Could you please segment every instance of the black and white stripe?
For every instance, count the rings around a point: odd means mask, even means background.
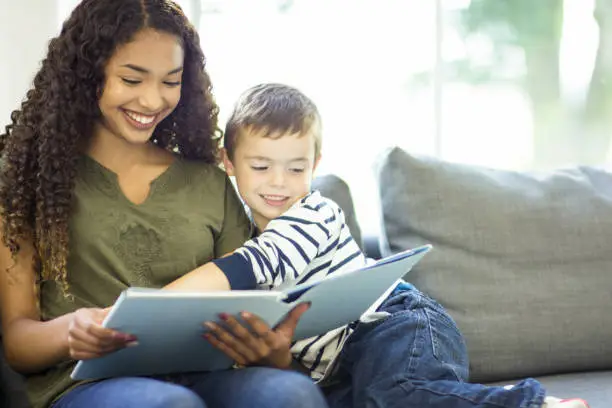
[[[271,221],[263,232],[236,251],[248,260],[253,269],[258,286],[263,289],[284,288],[307,282],[317,281],[331,274],[341,273],[362,267],[366,264],[366,260],[358,245],[353,239],[345,222],[344,213],[336,203],[323,197],[317,192],[312,192],[289,209],[285,214]],[[319,380],[325,377],[331,362],[335,360],[352,328],[347,325],[315,337],[295,342],[291,350],[295,358],[309,370],[313,379]]]

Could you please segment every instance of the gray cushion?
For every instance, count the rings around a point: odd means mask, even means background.
[[[546,389],[548,394],[560,398],[581,398],[587,401],[591,408],[608,408],[612,407],[612,371],[604,371],[602,372],[576,373],[570,374],[549,376],[536,378],[543,384]],[[515,380],[491,385],[502,385],[513,384],[520,380]]]
[[[449,163],[434,159],[414,157],[395,147],[380,158],[378,172],[383,221],[387,241],[382,249],[385,256],[426,242],[433,244],[435,249],[405,278],[441,302],[455,319],[466,338],[471,360],[472,381],[484,381],[596,369],[612,369],[612,180],[612,176],[604,171],[583,167],[542,174],[535,174],[496,170]]]

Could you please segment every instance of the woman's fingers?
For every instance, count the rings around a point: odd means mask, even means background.
[[[225,323],[227,324],[227,330],[218,324],[207,321],[206,326],[210,331],[219,341],[239,354],[249,361],[254,362],[260,359],[259,353],[260,349],[250,337],[252,337],[245,328],[232,318],[232,322],[229,318]]]
[[[128,334],[122,333],[94,324],[87,327],[87,332],[98,339],[104,344],[112,344],[119,345],[134,341],[136,340],[136,337]]]
[[[251,364],[244,356],[237,352],[235,350],[219,340],[218,339],[215,334],[210,333],[206,333],[202,335],[206,340],[210,342],[213,346],[221,351],[238,364],[245,366]]]
[[[219,324],[211,322],[203,324],[210,330],[203,335],[213,346],[222,351],[239,364],[244,365],[263,364],[271,367],[284,368],[289,367],[291,360],[291,337],[278,328],[272,329],[260,318],[248,312],[243,312],[240,314],[242,321],[228,314],[221,314],[220,319],[224,322]],[[283,322],[286,326],[287,331],[293,332],[301,315],[308,309],[308,305],[303,305],[295,308]]]
[[[268,348],[273,348],[276,344],[276,334],[268,325],[268,324],[258,317],[250,313],[246,312],[242,312],[241,316],[251,329],[251,330],[261,341],[265,342]]]
[[[122,347],[124,347],[125,343],[114,341],[111,339],[97,337],[89,332],[84,330],[75,329],[70,331],[69,338],[68,338],[71,355],[78,351],[98,354],[102,354],[110,352]]]
[[[246,327],[234,317],[229,315],[222,315],[225,323],[234,335],[244,343],[254,348],[262,348],[262,341],[265,342],[266,335],[269,330],[268,326],[262,321],[260,319],[249,313],[243,312],[241,316],[249,328]],[[258,328],[253,327],[253,324],[258,324]]]
[[[310,303],[300,303],[291,310],[283,320],[277,325],[275,329],[286,333],[290,337],[292,337],[298,324],[300,319],[305,312],[311,307]]]
[[[104,355],[104,354],[88,352],[80,351],[71,351],[70,356],[73,360],[85,360],[89,359],[98,358]]]
[[[75,314],[74,318],[69,327],[68,334],[69,355],[74,359],[84,359],[95,358],[127,346],[136,340],[135,336],[124,334],[101,326],[101,323],[108,311],[107,309],[79,309]]]

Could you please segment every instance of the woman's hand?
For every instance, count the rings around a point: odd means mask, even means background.
[[[290,367],[293,358],[290,352],[292,339],[299,320],[303,313],[307,311],[310,305],[305,303],[297,306],[289,312],[286,318],[273,329],[259,318],[247,312],[241,313],[241,317],[248,326],[243,326],[235,317],[223,314],[220,317],[227,329],[217,324],[210,322],[204,324],[210,330],[202,336],[214,346],[222,351],[240,365],[245,366],[257,365],[285,369]]]
[[[68,328],[68,347],[70,358],[77,360],[85,360],[99,357],[122,348],[136,344],[136,337],[109,329],[100,326],[111,308],[104,309],[96,308],[81,308],[74,312]]]

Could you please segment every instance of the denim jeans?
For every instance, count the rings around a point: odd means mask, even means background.
[[[309,378],[298,373],[267,368],[251,368],[210,373],[180,375],[165,381],[151,378],[119,378],[79,386],[55,403],[52,408],[148,407],[208,408],[285,408],[466,408],[541,408],[545,389],[534,379],[527,379],[508,389],[468,383],[468,362],[465,343],[454,322],[439,304],[411,287],[399,286],[378,309],[390,313],[387,318],[371,323],[359,323],[345,344],[333,384],[324,388],[325,399],[318,388]]]
[[[57,408],[231,408],[326,408],[327,404],[320,390],[309,377],[296,372],[267,368],[247,368],[238,370],[231,370],[208,373],[187,374],[161,379],[138,377],[129,377],[110,379],[78,386],[58,400],[52,407]]]
[[[369,323],[359,323],[345,345],[340,357],[337,371],[330,386],[323,388],[330,408],[533,408],[540,408],[543,403],[544,389],[536,380],[528,379],[522,381],[509,390],[502,387],[492,387],[468,383],[468,359],[465,343],[455,323],[442,306],[409,285],[403,284],[394,291],[378,309],[391,314],[382,320]]]

